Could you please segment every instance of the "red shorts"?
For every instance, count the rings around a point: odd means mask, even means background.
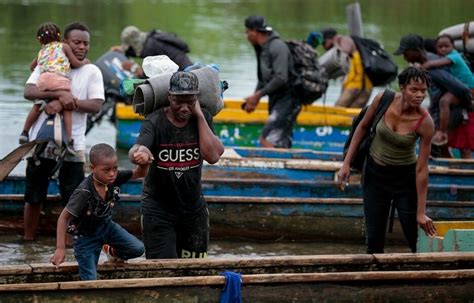
[[[466,124],[462,124],[453,130],[449,135],[448,146],[453,148],[464,149],[469,149],[474,150],[474,112],[469,112],[468,115],[469,118]]]
[[[63,76],[54,73],[46,72],[41,74],[36,85],[41,91],[52,91],[63,90],[70,91],[71,87],[69,79]]]

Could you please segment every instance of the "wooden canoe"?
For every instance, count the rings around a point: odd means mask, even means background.
[[[474,295],[474,255],[470,253],[439,253],[435,254],[342,255],[275,257],[235,259],[171,260],[155,260],[117,264],[103,264],[99,266],[100,281],[77,281],[77,265],[70,263],[58,268],[45,264],[40,264],[0,267],[0,290],[2,302],[30,302],[33,295],[35,302],[58,302],[73,294],[77,299],[86,300],[93,298],[102,302],[117,302],[117,300],[132,299],[136,302],[158,301],[175,302],[217,301],[226,279],[218,274],[225,270],[242,273],[242,294],[244,301],[257,302],[293,302],[307,299],[364,301],[368,299],[378,301],[398,299],[402,301],[417,299],[425,299],[436,295],[436,299],[448,298],[455,301],[469,299]]]
[[[203,176],[211,178],[237,178],[246,179],[250,178],[269,179],[306,180],[313,181],[331,181],[335,179],[336,174],[343,163],[339,161],[308,159],[278,158],[246,157],[236,157],[228,153],[223,157],[215,165],[205,165],[203,169]],[[435,165],[429,165],[429,184],[451,184],[474,185],[474,169],[464,168],[453,168],[449,166]],[[357,174],[353,174],[353,182],[357,182],[361,179]]]
[[[226,153],[236,158],[242,158],[285,159],[315,160],[330,161],[343,161],[343,156],[341,152],[335,152],[315,150],[305,149],[298,149],[294,148],[290,149],[274,148],[246,147],[243,147],[233,146],[235,147],[226,148]],[[474,169],[474,159],[444,158],[431,158],[429,162],[431,166],[438,166],[457,169]]]
[[[256,180],[228,179],[211,180],[206,178],[203,184],[204,194],[209,206],[211,225],[211,236],[215,238],[234,238],[268,240],[319,240],[364,241],[363,210],[360,185],[351,185],[346,192],[340,192],[335,183],[294,182],[287,180],[268,180],[262,183]],[[429,191],[428,214],[436,220],[471,220],[474,216],[474,202],[463,198],[474,196],[474,187],[467,186],[459,188],[432,185]],[[22,229],[24,179],[19,177],[8,179],[0,185],[1,193],[0,198],[1,230]],[[130,182],[122,186],[121,199],[114,209],[114,219],[134,233],[140,234],[139,213],[141,186],[140,182]],[[43,204],[43,213],[40,227],[42,231],[51,233],[55,230],[57,217],[62,209],[56,183],[52,182],[49,189],[50,195],[49,201]],[[402,233],[397,222],[394,232],[388,236],[389,241],[403,241]],[[436,200],[432,197],[441,197],[445,199]]]
[[[203,192],[209,204],[212,227],[212,237],[224,238],[264,239],[268,240],[285,239],[291,240],[330,239],[361,241],[364,237],[362,197],[362,189],[357,175],[352,178],[350,186],[343,193],[334,181],[335,175],[341,164],[340,162],[286,158],[235,157],[228,156],[222,158],[217,165],[205,165],[203,171]],[[467,169],[455,169],[438,166],[430,166],[429,206],[428,213],[436,220],[470,220],[474,214],[473,202],[474,198],[474,171]],[[0,183],[0,212],[3,216],[0,226],[4,229],[17,229],[22,227],[23,194],[25,189],[24,178],[12,176]],[[131,181],[122,186],[122,199],[115,210],[114,218],[133,232],[139,233],[140,228],[138,222],[141,189],[141,181]],[[48,233],[55,229],[57,216],[62,209],[57,196],[59,192],[57,182],[51,181],[48,191],[51,202],[44,204],[44,214],[41,228]],[[389,237],[398,240],[404,239],[397,223],[394,235]]]

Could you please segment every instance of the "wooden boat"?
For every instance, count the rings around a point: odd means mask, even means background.
[[[362,190],[359,184],[351,184],[345,192],[341,192],[333,181],[322,182],[306,181],[257,179],[217,178],[218,179],[203,179],[203,191],[209,207],[211,224],[211,236],[215,238],[235,238],[269,240],[320,240],[363,241],[364,236],[362,194]],[[474,217],[474,204],[473,200],[474,196],[474,186],[461,186],[431,185],[429,192],[428,214],[436,220],[469,220]],[[10,177],[0,184],[0,211],[2,217],[0,229],[22,229],[24,181],[23,177]],[[140,233],[139,207],[140,203],[141,185],[140,181],[131,181],[122,186],[121,199],[114,209],[114,219],[134,233]],[[58,195],[58,188],[56,182],[51,182],[48,191],[50,195],[48,202],[43,204],[43,214],[40,226],[42,231],[51,233],[55,230],[57,217],[62,209]],[[403,236],[398,223],[394,225],[394,233],[387,236],[390,241],[403,241]]]
[[[306,148],[314,150],[336,151],[341,152],[354,117],[359,113],[360,109],[353,109],[331,106],[311,105],[303,108],[297,120],[297,125],[294,129],[293,148]],[[230,100],[225,100],[224,109],[214,117],[214,125],[215,131],[225,146],[259,146],[259,138],[262,127],[268,117],[267,103],[262,102],[258,106],[256,111],[250,114],[245,112],[241,109],[242,100]],[[133,112],[132,106],[118,103],[116,107],[117,129],[117,147],[128,149],[134,144],[139,133],[142,117]]]
[[[215,165],[205,165],[203,171],[203,192],[209,204],[213,237],[225,237],[275,240],[280,239],[334,239],[360,241],[364,238],[362,195],[362,189],[359,183],[359,176],[354,175],[348,188],[344,192],[340,190],[334,180],[341,163],[333,161],[310,160],[289,158],[268,158],[240,156],[235,154],[225,156]],[[474,171],[466,169],[455,169],[437,166],[430,166],[429,215],[438,220],[468,220],[474,216],[474,202],[465,202],[474,200]],[[0,183],[0,212],[4,214],[0,226],[4,229],[20,229],[22,225],[23,195],[25,188],[24,177],[10,177]],[[141,181],[131,181],[122,186],[122,199],[116,208],[114,218],[135,233],[139,233],[139,210],[141,189]],[[59,190],[56,182],[51,182],[48,191],[51,202],[45,203],[43,221],[41,225],[44,231],[50,232],[55,229],[57,217],[61,208],[57,197]],[[392,239],[399,241],[404,238],[397,224]],[[266,151],[280,154],[283,152],[262,149],[257,152]]]
[[[420,232],[418,238],[417,249],[421,252],[474,252],[474,221],[439,221],[441,222],[434,222],[437,230],[437,235],[433,237],[428,236],[424,233]]]
[[[235,150],[240,151],[243,149],[234,149],[234,153],[225,155],[216,165],[205,165],[203,171],[204,177],[220,177],[225,178],[229,177],[242,178],[279,179],[321,181],[330,181],[335,180],[336,175],[342,164],[340,161],[325,160],[282,158],[269,158],[242,156],[235,152]],[[449,161],[449,159],[443,159],[435,162],[439,164],[446,164],[446,166],[436,165],[430,165],[429,184],[453,184],[474,185],[474,169],[462,168],[451,168],[451,166],[457,167],[458,161]],[[360,176],[356,174],[352,174],[354,182],[360,180]],[[459,161],[462,163],[469,164],[470,161]],[[273,155],[281,154],[281,152],[277,152]]]
[[[298,149],[292,148],[292,149],[249,147],[245,147],[233,146],[235,147],[226,148],[226,153],[233,156],[235,158],[244,158],[275,159],[273,158],[282,159],[320,160],[325,161],[343,161],[343,154],[340,152],[334,152],[317,150],[303,149]],[[474,169],[474,159],[444,158],[430,158],[430,165],[435,166],[440,166],[448,168],[463,169]]]
[[[83,300],[93,299],[102,302],[115,302],[124,298],[132,298],[137,302],[154,301],[158,300],[188,302],[204,301],[209,302],[217,302],[226,279],[218,273],[228,270],[241,273],[242,285],[241,290],[244,301],[267,302],[272,299],[281,302],[301,301],[308,298],[325,300],[330,299],[357,301],[368,299],[378,301],[397,298],[402,301],[430,298],[435,294],[437,299],[447,298],[454,300],[472,299],[474,292],[474,253],[439,253],[432,254],[343,255],[299,256],[233,259],[153,260],[115,264],[100,264],[99,269],[100,281],[77,281],[77,266],[71,263],[57,268],[48,264],[37,264],[0,267],[0,291],[3,302],[11,302],[28,301],[33,295],[36,302],[53,302],[71,298],[72,294]]]

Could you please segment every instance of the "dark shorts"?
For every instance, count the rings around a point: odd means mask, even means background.
[[[158,214],[148,215],[150,214],[142,214],[142,220],[143,240],[145,247],[146,259],[192,258],[206,258],[209,240],[209,217],[207,205],[194,213],[187,215],[176,215],[164,211]]]
[[[33,158],[29,158],[27,162],[25,188],[25,203],[36,204],[41,203],[45,201],[48,193],[49,177],[57,162],[54,160],[44,158],[40,158],[40,165],[35,165]],[[84,163],[80,162],[74,162],[64,161],[59,171],[59,188],[64,205],[66,203],[74,190],[82,181],[84,178]]]
[[[266,140],[273,144],[274,147],[283,148],[290,148],[292,145],[293,127],[296,121],[296,119],[301,109],[301,106],[298,101],[293,98],[288,93],[287,95],[280,97],[273,101],[269,112],[269,116],[268,120],[264,126],[262,132],[262,137]]]

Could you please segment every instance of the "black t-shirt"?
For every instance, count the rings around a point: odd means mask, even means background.
[[[104,201],[97,192],[94,186],[93,181],[92,174],[83,180],[79,186],[75,189],[66,206],[67,211],[73,216],[75,217],[71,223],[76,225],[78,230],[88,233],[94,232],[95,228],[99,226],[103,222],[111,218],[113,206],[118,200],[118,195],[120,192],[120,186],[130,180],[133,174],[131,170],[126,170],[124,171],[119,171],[116,179],[112,185],[108,186],[108,190],[106,194],[106,198]]]
[[[143,123],[137,140],[137,144],[146,146],[153,154],[154,158],[144,182],[142,210],[144,214],[156,213],[163,209],[175,213],[186,213],[193,212],[203,206],[201,183],[202,159],[199,144],[199,135],[197,121],[194,115],[189,121],[187,125],[181,128],[174,126],[167,118],[163,107],[149,115]],[[209,126],[213,132],[212,119],[208,111],[201,109]]]

